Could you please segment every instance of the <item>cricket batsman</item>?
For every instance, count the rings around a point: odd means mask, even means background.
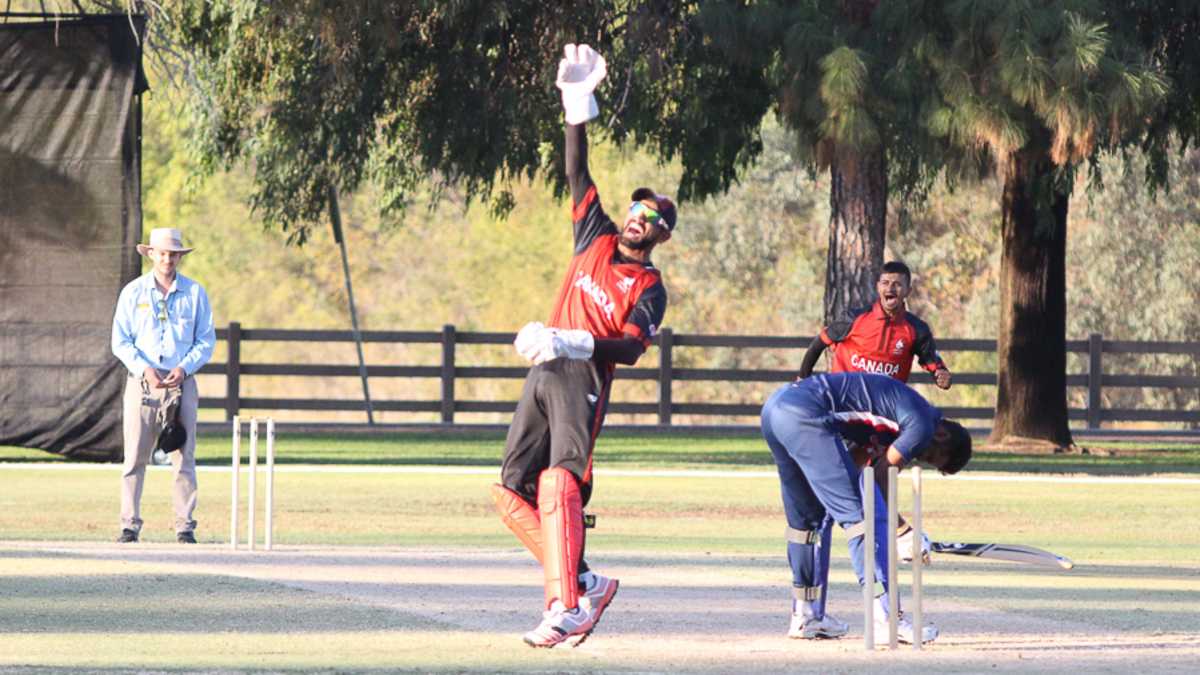
[[[567,44],[558,70],[557,85],[561,91],[566,123],[565,170],[571,193],[574,252],[548,322],[526,323],[514,341],[518,353],[532,364],[507,436],[500,483],[491,492],[503,522],[543,566],[545,610],[541,622],[522,638],[532,647],[551,647],[564,642],[578,646],[592,631],[618,590],[618,580],[594,573],[584,561],[584,508],[592,494],[592,451],[605,416],[616,364],[634,365],[661,326],[667,303],[666,289],[649,257],[654,247],[670,239],[677,221],[673,200],[645,187],[636,189],[619,225],[602,209],[599,195],[588,170],[586,123],[600,114],[593,92],[607,72],[604,59],[587,45]]]
[[[775,392],[762,408],[762,430],[777,465],[787,523],[788,557],[793,573],[793,637],[840,637],[848,631],[847,625],[824,613],[824,597],[813,551],[820,538],[820,529],[828,516],[848,533],[851,561],[861,584],[864,578],[863,535],[867,526],[876,527],[876,578],[881,580],[883,593],[876,596],[874,618],[877,627],[886,631],[888,602],[885,564],[888,544],[886,520],[877,518],[875,523],[863,523],[861,475],[866,469],[885,476],[888,466],[903,467],[918,457],[946,474],[955,474],[969,462],[972,451],[971,437],[960,424],[942,418],[940,411],[904,383],[884,375],[861,373],[833,373],[814,376],[786,385]],[[938,636],[937,628],[931,623],[925,625],[921,636],[914,636],[911,622],[902,614],[898,617],[899,639],[910,644],[915,638],[927,643]],[[861,437],[863,433],[893,438],[885,449],[868,444],[858,445],[858,457],[848,449],[843,437]]]

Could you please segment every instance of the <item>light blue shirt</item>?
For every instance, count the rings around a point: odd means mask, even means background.
[[[180,366],[190,377],[211,359],[216,337],[211,307],[206,292],[200,284],[176,272],[175,279],[165,297],[158,289],[152,271],[125,285],[119,297],[113,321],[112,338],[112,352],[134,376],[140,377],[149,365],[166,372]]]

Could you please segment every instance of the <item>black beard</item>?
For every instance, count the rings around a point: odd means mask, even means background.
[[[636,241],[632,241],[622,235],[620,242],[622,245],[632,250],[642,251],[652,248],[656,241],[651,237],[644,237],[643,239]]]

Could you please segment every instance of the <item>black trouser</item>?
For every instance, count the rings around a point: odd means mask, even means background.
[[[579,481],[584,506],[588,503],[592,487],[591,464],[593,446],[604,418],[611,380],[593,361],[560,358],[532,367],[527,377],[507,437],[501,473],[502,484],[536,505],[538,478],[542,471],[552,467],[561,467],[571,472]]]

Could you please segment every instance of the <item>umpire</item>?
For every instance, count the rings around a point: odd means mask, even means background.
[[[147,462],[156,446],[169,451],[173,470],[173,505],[178,543],[196,543],[193,514],[197,504],[197,485],[195,463],[195,434],[199,395],[193,375],[211,358],[216,339],[211,306],[203,286],[177,272],[182,257],[194,249],[185,247],[179,229],[159,228],[151,231],[149,244],[138,244],[137,251],[152,261],[152,270],[125,286],[119,297],[113,323],[112,350],[128,370],[123,406],[124,456],[121,489],[121,532],[118,543],[137,543],[143,522],[140,516],[140,503]]]

